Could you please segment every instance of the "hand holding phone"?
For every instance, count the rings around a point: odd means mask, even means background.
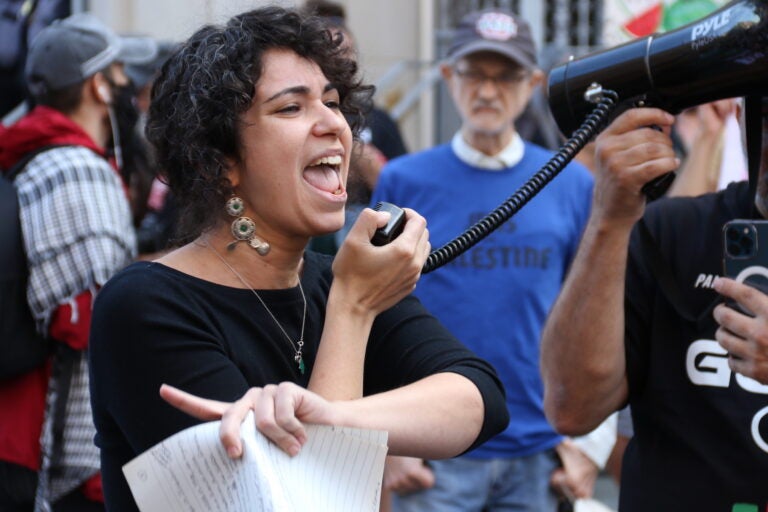
[[[768,295],[768,220],[752,220],[736,219],[726,223],[723,228],[724,250],[724,275],[737,281],[749,285]],[[754,316],[749,310],[731,300],[727,300],[728,305],[749,315]]]
[[[762,384],[768,384],[768,221],[760,220],[737,220],[726,223],[723,229],[724,241],[724,275],[734,280],[716,280],[714,287],[725,299],[725,303],[717,306],[712,314],[719,325],[714,338],[728,354],[729,366],[734,372],[757,381]],[[757,289],[758,294],[749,288]]]

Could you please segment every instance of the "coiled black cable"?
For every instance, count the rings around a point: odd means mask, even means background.
[[[580,126],[551,159],[511,196],[495,209],[456,238],[430,253],[422,269],[422,274],[428,273],[448,263],[489,235],[515,214],[547,184],[564,169],[564,168],[574,157],[605,125],[618,100],[618,94],[611,90],[603,89],[597,105]]]

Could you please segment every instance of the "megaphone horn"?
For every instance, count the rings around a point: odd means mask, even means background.
[[[675,114],[689,107],[724,98],[758,95],[768,95],[768,0],[738,0],[727,4],[707,17],[665,34],[648,36],[625,44],[569,61],[552,69],[548,79],[548,92],[551,111],[562,133],[568,136],[578,127],[594,106],[587,98],[595,89],[595,85],[615,91],[619,97],[619,104],[615,112],[619,113],[631,107],[644,105],[658,107]]]

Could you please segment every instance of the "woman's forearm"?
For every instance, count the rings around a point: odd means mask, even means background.
[[[316,359],[308,387],[312,391],[329,400],[348,400],[362,397],[364,360],[369,335],[375,316],[375,312],[355,304],[347,304],[332,286],[327,307],[325,323]]]
[[[401,388],[356,400],[334,403],[339,415],[337,420],[341,425],[362,428],[381,429],[389,432],[390,455],[406,455],[431,459],[452,457],[465,451],[476,439],[483,425],[485,410],[481,394],[473,382],[461,375],[454,373],[439,373]]]

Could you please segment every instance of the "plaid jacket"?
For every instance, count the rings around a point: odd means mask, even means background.
[[[20,208],[20,220],[29,269],[28,300],[41,332],[46,332],[53,312],[82,292],[101,286],[116,272],[132,260],[135,254],[135,238],[128,202],[120,179],[106,160],[85,147],[69,146],[44,151],[30,161],[25,171],[16,179]],[[95,431],[92,420],[88,387],[87,354],[81,351],[77,356],[68,393],[62,446],[55,446],[52,418],[62,386],[55,369],[49,387],[41,442],[42,459],[35,510],[50,511],[50,503],[76,488],[100,469],[99,453],[93,442]],[[54,461],[53,453],[61,454]]]

